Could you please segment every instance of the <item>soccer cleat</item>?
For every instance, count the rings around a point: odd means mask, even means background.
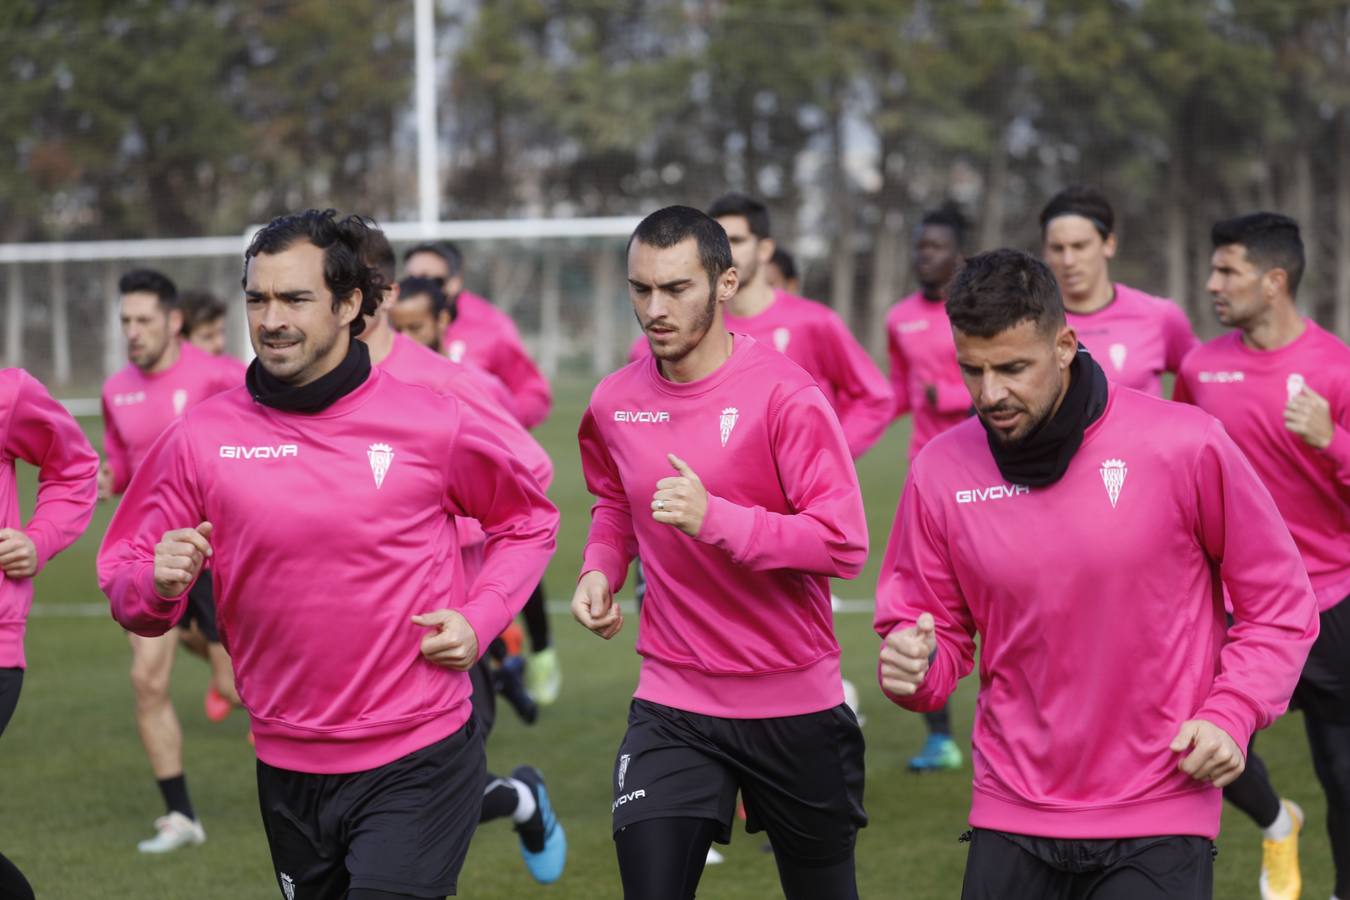
[[[493,670],[492,677],[495,690],[508,701],[521,719],[527,724],[533,724],[538,718],[538,706],[525,685],[524,677],[525,661],[521,656],[508,656]]]
[[[552,646],[530,655],[525,674],[527,688],[539,705],[548,706],[558,699],[562,681],[561,669],[556,650]]]
[[[216,688],[214,684],[210,684],[207,689],[204,699],[204,710],[209,721],[216,723],[224,721],[229,715],[232,710],[233,706]]]
[[[156,837],[138,842],[138,850],[143,853],[152,854],[163,854],[186,847],[204,843],[206,836],[203,828],[200,823],[175,810],[155,820]]]
[[[962,763],[962,755],[959,748],[949,735],[930,734],[919,754],[909,760],[907,768],[917,772],[960,769]]]
[[[1298,857],[1298,840],[1304,820],[1303,810],[1291,800],[1281,800],[1293,820],[1293,827],[1289,835],[1280,840],[1264,839],[1262,849],[1262,865],[1259,882],[1262,900],[1298,900],[1301,894],[1301,876]]]
[[[532,766],[520,766],[512,771],[511,777],[527,785],[535,797],[536,807],[534,815],[528,820],[515,826],[520,839],[521,853],[528,870],[537,883],[546,884],[556,882],[562,875],[566,864],[567,846],[565,832],[553,810],[540,772]]]

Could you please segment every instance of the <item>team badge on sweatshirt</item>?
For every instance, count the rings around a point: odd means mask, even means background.
[[[1126,463],[1120,459],[1107,459],[1101,465],[1100,471],[1112,508],[1116,507],[1127,473]]]
[[[780,352],[785,352],[791,339],[791,334],[788,328],[784,327],[779,327],[773,330],[772,337],[775,348]]]
[[[184,389],[176,389],[172,396],[172,403],[175,417],[181,415],[187,406],[188,398],[188,392]]]
[[[464,340],[454,340],[449,345],[447,352],[447,356],[454,362],[462,362],[465,356],[467,348]]]
[[[1123,370],[1124,365],[1127,355],[1127,348],[1125,344],[1121,343],[1113,343],[1108,350],[1108,354],[1113,365],[1117,371]]]
[[[393,460],[394,452],[389,445],[381,443],[371,444],[368,450],[368,456],[371,468],[377,488],[380,488]]]
[[[1293,373],[1288,376],[1286,381],[1287,401],[1292,402],[1303,390],[1306,386],[1306,380],[1303,375],[1297,373]]]
[[[739,417],[738,409],[734,407],[729,407],[722,410],[720,417],[720,434],[722,447],[726,446]]]

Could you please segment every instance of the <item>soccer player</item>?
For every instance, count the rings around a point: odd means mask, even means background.
[[[492,400],[479,379],[492,382],[492,376],[433,352],[390,328],[388,317],[404,285],[412,292],[440,290],[431,280],[408,279],[401,285],[392,281],[395,274],[395,255],[384,233],[368,222],[363,259],[386,279],[381,301],[360,337],[367,345],[372,365],[406,383],[424,386],[442,395],[455,397],[499,439],[506,449],[526,466],[542,493],[547,490],[554,471],[547,453],[505,409]],[[511,816],[520,839],[522,855],[533,877],[542,883],[552,883],[562,876],[566,855],[566,835],[552,808],[542,777],[534,767],[520,766],[510,777],[488,774],[480,822]],[[495,692],[486,654],[471,671],[474,706],[487,739],[495,719]],[[465,578],[472,582],[482,564],[484,533],[472,519],[456,519]]]
[[[1111,383],[1066,323],[1055,280],[1045,264],[1019,251],[999,250],[971,257],[955,278],[947,301],[960,367],[979,416],[933,439],[912,464],[881,569],[875,625],[883,640],[878,677],[886,693],[905,708],[921,711],[939,706],[974,665],[976,632],[980,634],[980,686],[973,736],[974,775],[970,845],[963,894],[965,900],[1092,897],[1096,900],[1208,898],[1212,891],[1212,842],[1219,828],[1222,787],[1241,774],[1249,736],[1283,712],[1317,631],[1316,604],[1301,560],[1269,493],[1218,421],[1198,410]],[[1222,589],[1231,597],[1234,625],[1226,626]]]
[[[956,207],[946,206],[925,213],[916,232],[913,257],[920,290],[899,301],[886,316],[891,385],[895,398],[895,417],[913,413],[909,458],[910,462],[932,437],[971,417],[971,399],[962,382],[945,305],[946,291],[960,263],[968,223]],[[923,714],[929,734],[922,750],[908,761],[909,769],[919,772],[961,768],[963,755],[951,735],[949,711],[945,705]]]
[[[789,294],[800,295],[800,280],[796,263],[792,254],[780,246],[775,246],[765,273],[769,284],[775,291],[782,291]]]
[[[484,298],[464,289],[462,254],[453,243],[441,241],[416,245],[404,254],[404,275],[438,280],[454,310],[438,317],[438,340],[445,354],[457,362],[467,360],[501,379],[514,395],[522,423],[530,429],[547,419],[552,403],[551,387],[525,349],[511,317]]]
[[[0,369],[0,736],[4,733],[18,702],[26,665],[24,642],[26,622],[33,600],[33,579],[52,557],[76,541],[88,526],[97,497],[98,457],[75,420],[38,381],[21,368]],[[21,520],[15,462],[20,459],[38,468],[38,494],[33,514],[26,525]],[[0,853],[0,897],[29,900],[35,896],[27,880],[13,863]]]
[[[225,327],[227,310],[225,304],[211,293],[204,291],[183,291],[180,296],[180,306],[183,322],[181,335],[184,339],[210,355],[223,356],[226,351],[226,334]]]
[[[1198,342],[1183,311],[1172,301],[1158,298],[1110,279],[1109,264],[1117,249],[1112,207],[1099,189],[1073,185],[1054,196],[1040,213],[1044,258],[1058,280],[1068,324],[1113,382],[1160,396],[1162,372],[1177,372],[1183,358]]]
[[[522,464],[459,402],[372,369],[365,343],[354,339],[381,299],[381,277],[361,260],[367,228],[359,218],[312,210],[275,219],[255,235],[245,255],[245,293],[255,358],[245,384],[181,416],[159,440],[115,515],[99,555],[99,580],[120,623],[142,634],[170,629],[209,557],[222,621],[256,740],[260,807],[279,886],[287,897],[427,898],[451,895],[481,808],[485,762],[481,734],[471,719],[469,670],[514,615],[543,571],[553,548],[558,515]],[[477,518],[487,536],[482,567],[471,584],[462,577],[455,518]]]
[[[149,455],[150,450],[163,431],[197,403],[243,383],[239,362],[209,355],[181,338],[183,320],[174,283],[163,274],[150,270],[132,270],[119,280],[121,326],[128,345],[129,364],[110,377],[101,391],[106,461],[100,472],[99,495],[105,499],[123,492]],[[206,840],[192,804],[183,767],[181,727],[169,694],[170,680],[178,639],[172,634],[149,635],[129,632],[132,655],[131,678],[135,695],[138,730],[165,804],[166,813],[155,821],[156,836],[140,842],[137,849],[145,853],[164,853]],[[197,626],[207,641],[213,686],[225,703],[225,713],[238,699],[228,655],[219,637],[210,580],[195,585],[175,625],[184,630]]]
[[[1193,402],[1219,419],[1271,492],[1307,568],[1320,612],[1320,632],[1294,693],[1292,706],[1302,709],[1314,767],[1326,797],[1328,829],[1336,871],[1336,896],[1350,899],[1350,602],[1350,449],[1350,348],[1299,313],[1295,299],[1304,268],[1304,252],[1297,222],[1285,216],[1264,212],[1218,222],[1212,229],[1211,273],[1207,284],[1219,322],[1235,330],[1201,346],[1186,357],[1178,378],[1175,399]],[[1301,886],[1296,846],[1303,816],[1296,804],[1278,797],[1259,758],[1249,752],[1249,769],[1224,794],[1264,829],[1262,897],[1282,899],[1299,896]]]
[[[716,199],[706,212],[726,229],[739,278],[737,294],[726,304],[725,322],[728,330],[749,335],[788,356],[815,379],[838,416],[853,457],[858,459],[880,438],[891,419],[894,399],[887,379],[835,313],[825,305],[771,288],[766,274],[774,249],[767,208],[758,200],[735,192]],[[629,360],[648,357],[651,353],[644,335],[634,344]]]
[[[675,206],[652,213],[635,230],[627,250],[630,297],[654,355],[610,375],[596,388],[579,431],[583,471],[596,503],[572,612],[582,625],[607,639],[619,632],[624,618],[613,597],[639,551],[647,569],[648,587],[638,638],[641,673],[614,771],[613,829],[625,898],[693,898],[712,841],[728,842],[738,788],[744,796],[749,832],[768,831],[787,898],[856,898],[853,855],[857,829],[863,825],[863,738],[851,711],[844,705],[827,578],[855,576],[867,558],[866,524],[856,475],[841,428],[822,391],[802,369],[748,335],[728,333],[722,311],[739,286],[726,230],[697,209]]]

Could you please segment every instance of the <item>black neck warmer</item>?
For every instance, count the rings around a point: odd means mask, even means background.
[[[1108,398],[1107,381],[1103,371],[1081,344],[1070,369],[1070,383],[1059,409],[1015,446],[1003,446],[986,425],[988,444],[1001,474],[1009,483],[1038,487],[1053,484],[1062,477],[1082,442],[1086,428],[1099,418],[1105,410]]]
[[[246,375],[246,385],[254,400],[269,407],[286,412],[309,414],[322,411],[363,384],[368,378],[372,369],[368,349],[364,341],[351,337],[348,353],[336,368],[310,383],[296,387],[279,380],[266,371],[256,357],[249,365]]]

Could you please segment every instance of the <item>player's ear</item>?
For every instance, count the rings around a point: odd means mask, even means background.
[[[771,238],[762,238],[758,243],[757,251],[758,259],[761,265],[767,265],[771,260],[776,248],[775,241]]]
[[[340,325],[349,326],[361,313],[363,298],[363,292],[358,288],[352,290],[351,294],[337,302],[337,312]]]
[[[733,265],[723,272],[717,280],[716,287],[717,299],[724,302],[728,301],[735,296],[739,287],[739,274]]]
[[[1103,246],[1103,256],[1108,260],[1114,258],[1117,248],[1116,234],[1112,233],[1105,238]]]
[[[1066,324],[1060,327],[1055,339],[1055,353],[1059,369],[1066,369],[1070,367],[1078,351],[1078,339],[1075,330]]]

